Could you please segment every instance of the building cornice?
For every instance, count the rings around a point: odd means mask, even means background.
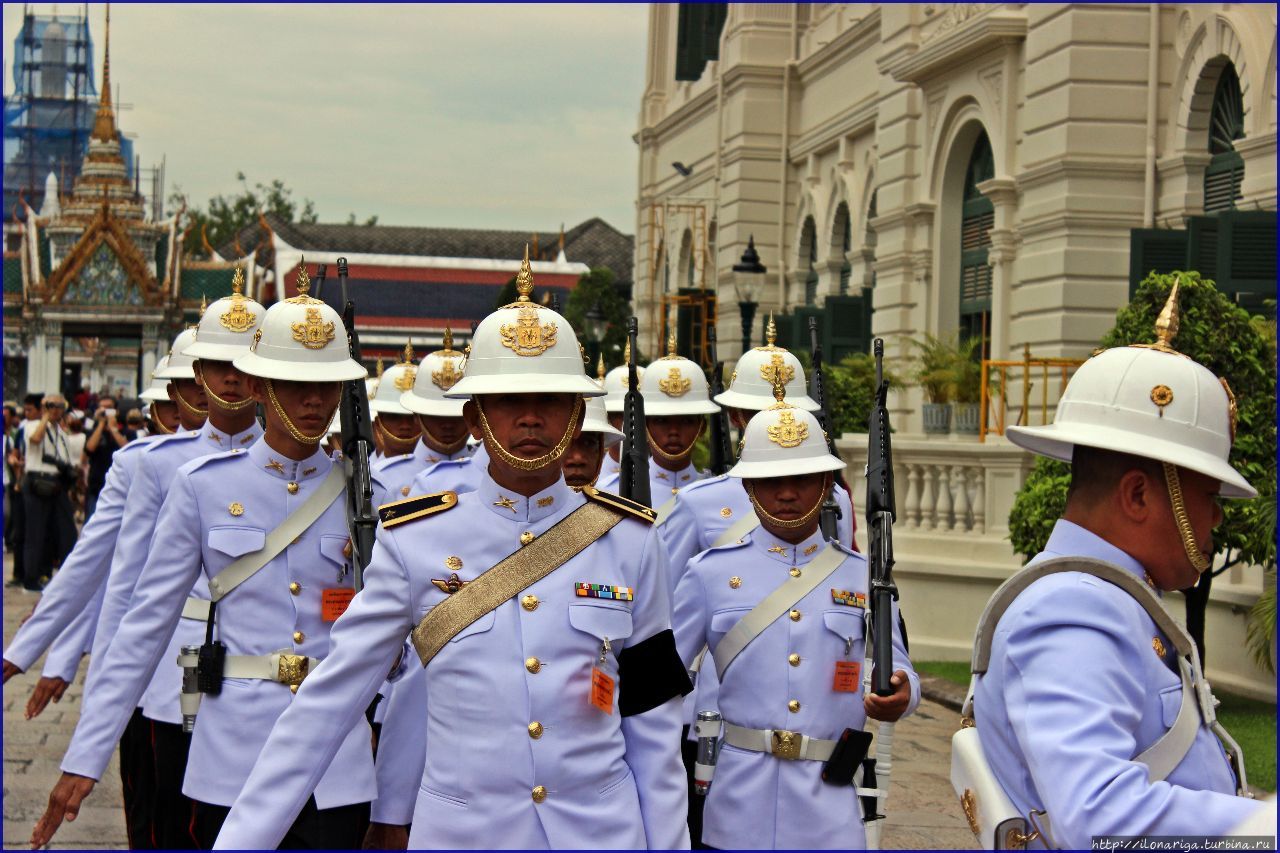
[[[799,163],[811,153],[816,153],[839,144],[840,138],[874,132],[879,108],[878,93],[874,93],[856,106],[826,120],[806,132],[790,147],[789,154],[793,164]]]
[[[840,33],[829,43],[823,46],[798,63],[797,70],[802,81],[823,76],[829,72],[850,53],[860,48],[865,49],[870,45],[879,41],[881,10],[876,6],[864,17]]]
[[[658,139],[682,129],[706,117],[714,111],[716,98],[716,90],[712,88],[697,95],[668,114],[655,124],[641,128],[637,135],[642,135],[647,140]]]
[[[953,67],[989,53],[1000,46],[1025,40],[1027,32],[1027,20],[1024,11],[1002,8],[978,16],[923,43],[909,43],[882,57],[877,64],[883,72],[890,74],[898,81],[920,85]]]
[[[1065,178],[1082,177],[1126,177],[1141,176],[1144,166],[1142,159],[1133,159],[1069,157],[1051,160],[1024,169],[1016,174],[1015,178],[1019,190],[1044,184]]]

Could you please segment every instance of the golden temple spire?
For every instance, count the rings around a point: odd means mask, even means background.
[[[1172,342],[1177,336],[1180,324],[1179,319],[1178,293],[1181,279],[1175,275],[1175,280],[1165,305],[1154,324],[1157,338],[1156,348],[1172,350]]]
[[[305,266],[305,258],[300,258],[298,272],[296,278],[296,287],[299,297],[307,297],[309,293],[310,279]]]
[[[766,329],[766,338],[767,346],[772,347],[776,346],[776,336],[777,334],[776,327],[772,311],[771,311],[768,318]]]
[[[602,383],[605,378],[606,374],[602,353],[600,354],[598,358],[597,369],[597,377]]]
[[[104,65],[101,97],[90,138],[102,141],[114,141],[117,137],[114,114],[111,101],[109,24],[110,24],[109,2],[106,7],[106,19],[104,43]]]
[[[526,244],[524,256],[516,281],[516,286],[518,294],[517,302],[522,303],[526,303],[530,302],[530,296],[533,290],[533,281],[531,271],[529,248],[528,244]]]

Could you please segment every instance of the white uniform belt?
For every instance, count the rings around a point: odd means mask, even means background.
[[[319,664],[319,659],[295,654],[284,650],[268,655],[228,655],[225,660],[224,677],[268,680],[290,685],[300,685],[307,674]]]
[[[825,761],[829,759],[837,744],[836,740],[817,739],[792,731],[747,728],[724,722],[724,742],[739,749],[770,754],[780,759]]]
[[[210,608],[210,600],[193,597],[189,597],[184,604],[182,612],[182,618],[202,621],[207,622],[209,618]]]

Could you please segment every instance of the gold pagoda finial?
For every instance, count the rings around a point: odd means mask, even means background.
[[[296,287],[299,297],[305,297],[309,295],[310,279],[306,269],[305,258],[300,258],[299,267],[296,279]]]
[[[777,334],[776,327],[772,311],[769,315],[766,327],[766,338],[767,346],[772,347],[776,346],[776,338]]]
[[[453,334],[450,326],[446,326],[443,337],[443,351],[446,353],[453,353]]]
[[[380,380],[384,371],[384,361],[382,356],[379,356],[376,363],[376,370],[377,378]]]
[[[602,354],[600,354],[598,358],[597,367],[597,377],[602,383],[606,376],[605,365]]]
[[[116,130],[111,99],[109,40],[110,9],[108,3],[106,7],[106,18],[104,40],[104,63],[102,87],[102,93],[90,138],[102,141],[114,141],[116,137]]]
[[[676,333],[674,327],[669,334],[667,344],[667,358],[674,358],[678,357],[677,352],[677,342]]]
[[[517,302],[522,303],[528,303],[533,290],[533,282],[530,263],[529,246],[526,244],[523,260],[516,281],[516,286],[518,294]]]
[[[202,293],[202,299],[199,311],[201,318],[206,311],[208,306],[207,298],[206,294]]]
[[[236,267],[233,275],[232,286],[233,296],[242,296],[245,279],[244,272],[242,267]]]
[[[631,359],[631,348],[630,337],[628,337],[624,346],[623,363],[629,366]]]
[[[1156,348],[1172,350],[1172,342],[1177,336],[1179,329],[1179,317],[1178,294],[1180,283],[1180,278],[1176,276],[1167,300],[1155,323],[1155,328],[1157,339]]]
[[[408,364],[412,364],[414,357],[414,351],[410,340],[406,342],[406,343],[403,353],[403,358],[402,363]]]

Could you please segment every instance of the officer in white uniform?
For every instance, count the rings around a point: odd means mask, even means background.
[[[299,274],[299,295],[272,306],[234,367],[248,376],[252,396],[267,412],[265,440],[194,460],[177,471],[153,528],[165,533],[153,539],[132,600],[94,680],[47,811],[33,835],[33,842],[46,842],[65,814],[74,814],[107,763],[113,745],[154,670],[178,668],[167,644],[198,578],[214,596],[212,640],[226,656],[220,692],[207,692],[198,712],[183,791],[196,802],[195,814],[186,816],[195,835],[193,846],[208,847],[248,774],[276,718],[288,707],[299,683],[328,652],[329,629],[355,593],[348,555],[343,472],[319,446],[338,402],[341,382],[365,377],[365,369],[348,357],[338,314],[308,294],[305,272]],[[333,733],[337,755],[328,774],[317,774],[314,797],[286,840],[293,846],[358,847],[374,790],[368,726],[362,718]]]
[[[1237,779],[1208,718],[1197,708],[1195,735],[1170,773],[1153,782],[1154,770],[1135,759],[1172,728],[1183,706],[1183,691],[1174,643],[1136,599],[1120,587],[1082,572],[1064,572],[1037,579],[1016,598],[996,624],[988,671],[976,679],[974,711],[984,753],[993,773],[1019,813],[1041,812],[1033,825],[1045,831],[1029,845],[1087,848],[1094,837],[1106,835],[1220,836],[1248,818],[1274,807],[1236,795]],[[1236,405],[1226,381],[1171,348],[1177,327],[1176,286],[1157,326],[1159,343],[1107,349],[1084,363],[1069,381],[1051,426],[1008,428],[1010,441],[1033,452],[1072,463],[1072,484],[1064,517],[1057,522],[1044,551],[1029,566],[1060,556],[1094,558],[1143,580],[1157,592],[1189,588],[1211,564],[1211,529],[1222,520],[1217,498],[1251,498],[1257,493],[1227,462],[1235,433]]]
[[[378,382],[374,393],[369,398],[369,406],[373,419],[373,431],[379,439],[378,445],[383,451],[374,468],[380,468],[393,460],[413,455],[421,436],[420,426],[413,413],[401,405],[401,395],[413,387],[418,367],[413,363],[414,355],[411,343],[406,343],[401,360],[384,371]]]
[[[394,386],[382,381],[379,385],[381,392],[376,400],[370,403],[383,413],[392,405],[386,387],[395,388],[395,411],[404,413],[414,420],[422,435],[410,454],[389,458],[374,470],[374,505],[400,500],[414,493],[413,482],[416,477],[440,462],[467,459],[472,455],[466,446],[468,434],[462,415],[463,401],[447,399],[444,395],[461,377],[462,352],[453,349],[452,331],[446,327],[443,349],[426,354],[417,368],[396,375]],[[389,376],[394,367],[387,370]]]
[[[584,373],[576,337],[562,316],[529,300],[532,283],[526,256],[517,284],[520,300],[491,314],[478,326],[463,375],[450,396],[472,396],[465,410],[473,435],[482,436],[491,458],[475,492],[410,498],[381,508],[382,525],[363,590],[334,631],[332,653],[279,721],[217,841],[220,848],[272,848],[338,746],[330,732],[357,720],[412,629],[418,660],[425,660],[426,700],[418,715],[427,735],[424,768],[414,810],[409,846],[437,848],[675,848],[689,845],[683,819],[685,796],[676,746],[681,693],[689,688],[670,633],[662,551],[646,508],[592,490],[573,492],[560,475],[559,459],[580,426],[582,396],[602,393]],[[459,620],[440,629],[435,619]]]
[[[676,339],[673,331],[668,340],[668,354],[651,363],[640,382],[640,389],[645,402],[646,432],[650,455],[649,470],[651,497],[660,519],[664,518],[677,491],[706,477],[706,473],[698,470],[691,462],[694,445],[706,427],[706,415],[717,413],[720,409],[710,398],[706,376],[698,364],[676,354]],[[606,490],[617,490],[618,473],[600,477],[599,488]]]
[[[676,589],[674,618],[678,647],[688,663],[710,646],[701,671],[721,665],[718,703],[725,722],[725,737],[705,807],[702,841],[715,848],[746,849],[864,848],[861,804],[853,786],[824,784],[820,772],[844,729],[861,730],[868,714],[889,722],[916,708],[920,686],[903,645],[894,604],[893,694],[882,698],[864,691],[864,639],[869,585],[866,559],[838,543],[823,540],[817,517],[834,472],[844,463],[829,453],[821,428],[813,414],[780,401],[752,417],[745,432],[741,458],[728,475],[742,481],[761,523],[737,541],[702,553],[690,562]],[[729,657],[734,638],[749,625],[745,644]],[[769,609],[775,590],[785,590]]]

